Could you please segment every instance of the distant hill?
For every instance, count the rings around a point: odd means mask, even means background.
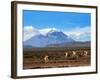
[[[32,46],[30,45],[23,45],[24,48],[32,48]]]
[[[71,42],[58,44],[52,44],[45,46],[48,47],[90,47],[91,46],[91,42],[89,41],[84,42],[80,42],[74,41],[76,42]]]

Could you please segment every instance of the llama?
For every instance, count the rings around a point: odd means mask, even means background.
[[[78,59],[79,57],[77,53],[75,52],[77,51],[72,51],[72,58]]]
[[[49,61],[48,57],[50,56],[45,56],[44,59],[45,63]]]
[[[72,51],[72,57],[75,57],[76,56],[76,52],[74,51]]]
[[[68,56],[68,52],[65,53],[65,58],[69,57]]]
[[[88,55],[88,51],[84,51],[84,56],[87,56]]]

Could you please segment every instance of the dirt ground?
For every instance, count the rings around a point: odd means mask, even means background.
[[[46,68],[55,68],[60,67],[58,68],[63,67],[71,67],[86,66],[90,66],[91,65],[90,61],[91,63],[90,50],[91,49],[84,49],[86,50],[84,51],[88,51],[88,55],[86,56],[84,56],[83,52],[84,50],[80,49],[82,50],[76,50],[77,54],[76,53],[77,56],[73,58],[72,58],[71,54],[72,56],[72,51],[74,50],[68,50],[70,51],[67,50],[68,53],[70,53],[66,59],[64,54],[65,52],[66,51],[61,51],[57,52],[53,51],[48,53],[45,53],[44,51],[39,54],[37,54],[41,52],[37,52],[37,53],[33,51],[34,52],[29,52],[29,51],[25,53],[23,60],[23,69],[31,69]],[[48,61],[44,61],[44,56],[47,56],[48,54]],[[81,55],[79,54],[82,53]]]

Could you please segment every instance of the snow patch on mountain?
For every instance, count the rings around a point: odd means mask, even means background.
[[[46,36],[49,32],[52,32],[59,31],[55,28],[46,28],[39,30],[41,34]]]

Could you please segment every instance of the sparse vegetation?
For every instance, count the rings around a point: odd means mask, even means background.
[[[68,48],[62,47],[64,48],[40,48],[40,49],[38,48],[24,49],[23,63],[24,67],[22,68],[27,69],[41,68],[45,68],[60,67],[68,67],[83,66],[89,66],[90,64],[90,57],[91,53],[90,51],[90,47],[79,47],[81,48],[77,47],[76,48],[74,47],[75,48],[70,47],[72,48]],[[66,56],[67,54],[67,58]]]

